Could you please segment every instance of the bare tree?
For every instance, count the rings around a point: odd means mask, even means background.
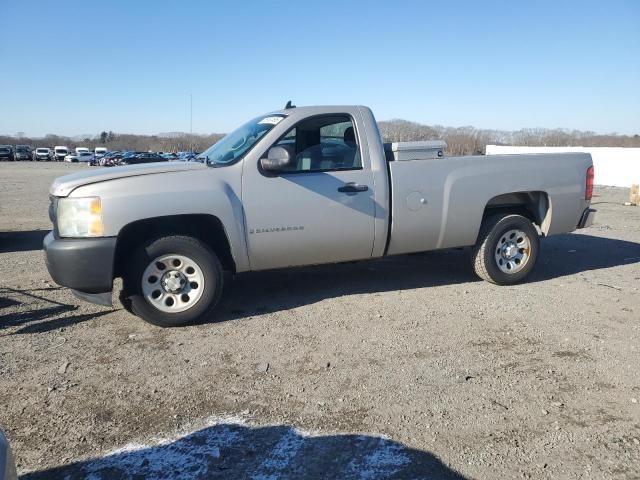
[[[481,154],[485,152],[487,144],[536,146],[577,146],[600,147],[640,147],[640,135],[599,134],[589,131],[555,129],[529,128],[516,131],[484,130],[470,126],[458,127],[430,126],[404,120],[379,121],[379,129],[385,142],[396,142],[426,140],[444,140],[448,143],[447,155],[466,155]],[[52,147],[56,145],[72,146],[80,143],[89,148],[107,144],[111,150],[161,151],[166,152],[188,151],[191,145],[195,151],[201,152],[224,136],[217,133],[202,135],[174,132],[154,135],[117,134],[112,131],[104,131],[92,137],[81,140],[49,133],[44,138],[36,138],[0,135],[0,144],[28,144],[34,147]]]

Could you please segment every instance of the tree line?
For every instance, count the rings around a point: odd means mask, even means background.
[[[594,132],[573,130],[533,128],[513,131],[478,129],[474,127],[456,127],[430,126],[404,120],[379,121],[379,129],[385,142],[396,142],[426,140],[443,140],[447,142],[447,155],[453,156],[460,155],[485,154],[486,144],[535,146],[630,147],[640,147],[640,135],[598,134]],[[71,148],[81,146],[92,149],[96,147],[106,147],[112,150],[127,150],[164,152],[193,151],[201,152],[222,138],[224,134],[195,135],[179,132],[151,135],[122,134],[111,131],[104,131],[94,136],[81,138],[50,134],[40,138],[32,138],[21,135],[9,136],[0,134],[0,144],[18,145],[23,144],[35,147],[53,147],[57,145],[64,145]]]
[[[485,154],[487,144],[502,145],[539,146],[571,146],[594,147],[640,147],[640,135],[599,134],[591,131],[586,131],[559,129],[529,128],[516,131],[509,131],[478,129],[474,127],[457,127],[429,126],[403,120],[379,121],[380,132],[385,142],[395,142],[425,140],[445,140],[447,144],[447,156],[461,155]]]

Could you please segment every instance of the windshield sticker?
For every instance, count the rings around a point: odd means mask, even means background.
[[[269,116],[271,117],[266,117],[259,122],[257,123],[262,124],[267,124],[276,125],[285,117],[277,116]]]

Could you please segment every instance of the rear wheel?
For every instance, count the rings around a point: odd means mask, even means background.
[[[507,285],[516,283],[523,280],[533,269],[537,259],[539,248],[539,237],[536,229],[530,220],[520,215],[514,214],[490,216],[483,222],[477,243],[472,252],[472,259],[475,272],[481,278],[489,282],[500,285]]]
[[[221,265],[216,255],[210,248],[194,237],[182,236],[166,236],[149,242],[136,251],[128,269],[124,276],[124,298],[133,313],[152,324],[164,327],[182,326],[203,321],[210,318],[221,296],[224,278]]]

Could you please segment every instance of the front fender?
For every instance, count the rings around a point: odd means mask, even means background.
[[[249,264],[245,239],[243,210],[240,195],[240,184],[241,164],[220,168],[210,168],[203,170],[172,172],[121,178],[78,187],[71,193],[71,197],[99,196],[102,201],[105,236],[117,236],[126,225],[142,220],[166,216],[200,214],[216,216],[224,227],[238,272],[249,270]]]

